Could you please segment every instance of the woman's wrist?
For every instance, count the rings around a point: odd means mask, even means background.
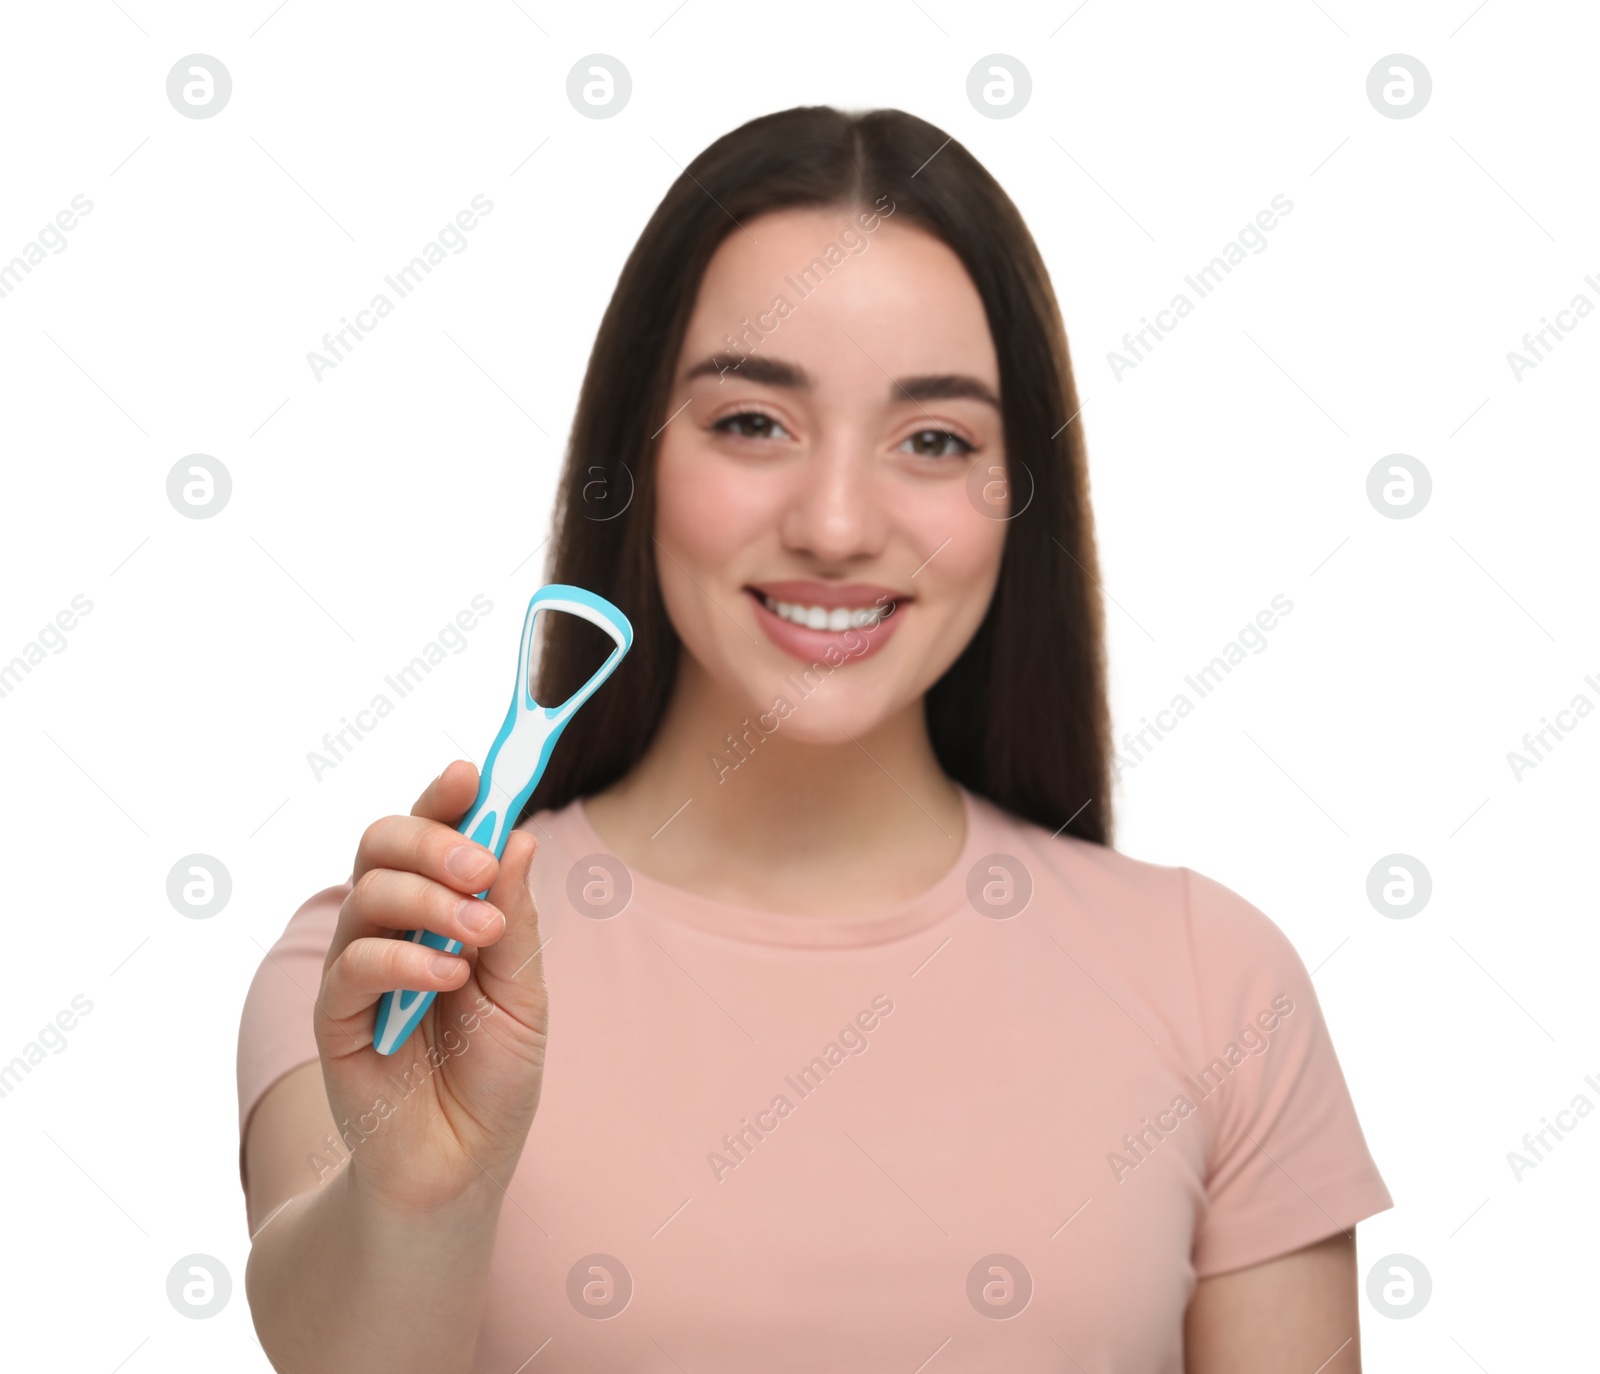
[[[480,1166],[458,1190],[430,1199],[412,1199],[390,1193],[356,1157],[352,1159],[339,1178],[345,1195],[340,1204],[355,1220],[383,1230],[412,1231],[419,1229],[448,1233],[455,1230],[472,1232],[495,1223],[505,1196],[504,1189]]]

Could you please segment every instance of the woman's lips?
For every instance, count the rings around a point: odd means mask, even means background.
[[[754,604],[757,622],[772,643],[790,655],[808,663],[819,661],[837,666],[866,659],[881,651],[903,619],[908,609],[908,601],[896,602],[894,611],[871,628],[850,628],[840,631],[814,630],[785,619],[767,608],[760,593],[747,587],[745,591]]]

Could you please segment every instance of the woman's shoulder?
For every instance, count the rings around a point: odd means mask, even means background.
[[[1048,827],[1009,810],[984,795],[968,792],[974,815],[984,832],[977,838],[979,847],[1018,859],[1035,883],[1060,887],[1079,897],[1084,903],[1113,910],[1131,919],[1160,921],[1181,918],[1185,904],[1189,869],[1136,858],[1106,845]]]
[[[974,804],[987,830],[985,842],[1021,861],[1042,903],[1042,912],[1068,921],[1087,922],[1115,937],[1120,946],[1137,957],[1163,953],[1150,967],[1171,966],[1174,975],[1188,974],[1201,984],[1251,984],[1262,981],[1304,980],[1304,967],[1292,942],[1276,921],[1236,889],[1189,866],[1157,863],[1063,832],[1055,833],[974,793]],[[1185,957],[1181,965],[1169,957],[1181,951]]]
[[[311,894],[293,911],[271,951],[275,956],[285,952],[304,953],[314,949],[325,952],[333,934],[343,902],[351,894],[352,884],[347,880],[327,886]]]

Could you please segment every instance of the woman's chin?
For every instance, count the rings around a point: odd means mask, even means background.
[[[875,732],[895,712],[895,703],[884,698],[881,682],[869,690],[866,685],[848,682],[848,669],[841,668],[825,676],[797,665],[796,670],[758,683],[741,684],[734,697],[749,704],[748,712],[731,732],[737,742],[747,723],[751,741],[782,738],[787,744],[820,747],[847,745]]]

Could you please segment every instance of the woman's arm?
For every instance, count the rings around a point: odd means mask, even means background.
[[[1282,1374],[1285,1370],[1307,1374],[1360,1374],[1358,1287],[1353,1229],[1263,1263],[1199,1279],[1187,1311],[1185,1325],[1185,1374]]]
[[[442,1207],[407,1213],[371,1196],[350,1166],[320,1171],[311,1161],[335,1162],[324,1141],[337,1136],[318,1061],[293,1069],[268,1091],[252,1115],[245,1144],[248,1213],[254,1242],[246,1272],[246,1286],[259,1338],[274,1367],[297,1374],[372,1369],[450,1374],[470,1368],[485,1300],[486,1277],[503,1194],[488,1181]]]
[[[513,830],[500,859],[453,829],[479,791],[478,770],[457,760],[426,788],[409,815],[384,817],[365,831],[324,963],[311,1019],[319,1059],[289,1071],[262,1096],[246,1121],[245,1182],[253,1244],[245,1286],[263,1349],[283,1374],[384,1370],[386,1374],[456,1374],[472,1364],[500,1208],[537,1110],[549,1019],[538,920],[529,882],[536,841],[528,831]],[[378,1000],[396,987],[437,993],[411,1036],[392,1057],[379,1054],[372,1042]],[[422,929],[461,942],[456,956],[392,935]]]

